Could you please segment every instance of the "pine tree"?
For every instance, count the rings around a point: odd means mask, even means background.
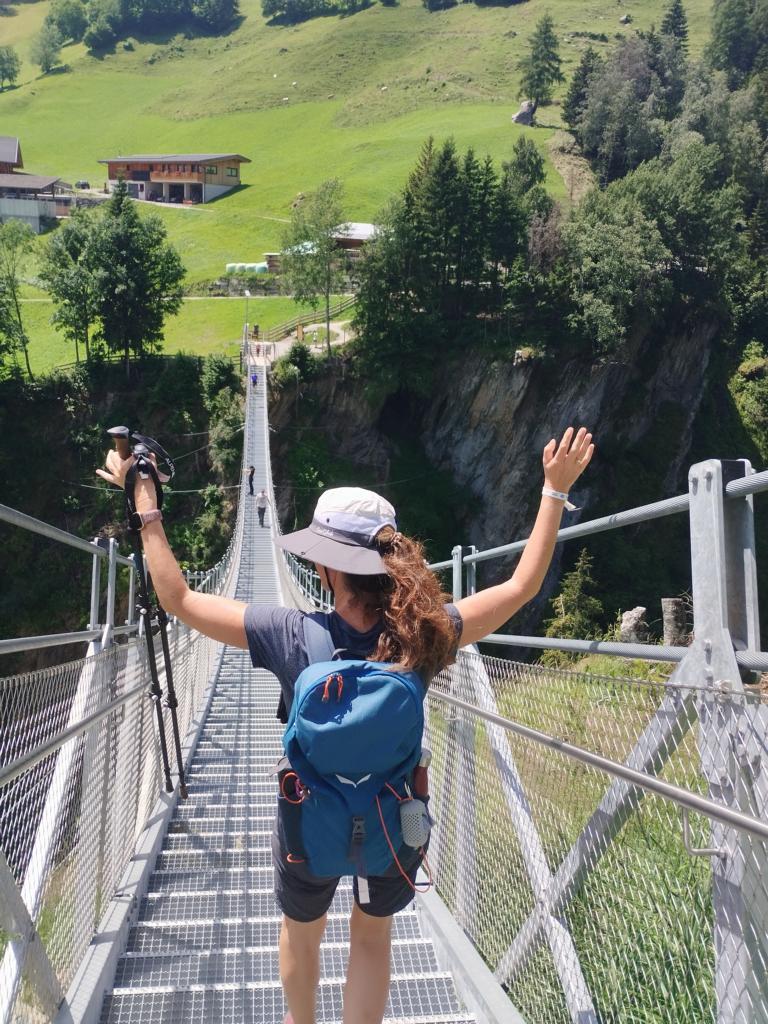
[[[587,103],[589,85],[595,74],[603,68],[604,61],[595,49],[590,46],[585,50],[575,71],[563,104],[563,116],[567,125],[577,134],[580,120]]]
[[[544,160],[538,148],[531,138],[520,136],[513,145],[513,155],[510,161],[503,162],[502,166],[505,173],[511,180],[519,192],[527,192],[536,186],[543,183],[546,176]]]
[[[561,70],[562,61],[559,54],[559,42],[551,15],[545,14],[539,21],[531,37],[529,55],[520,62],[521,78],[519,96],[529,98],[534,104],[534,113],[538,106],[550,102],[554,85],[564,81],[564,76]]]
[[[679,49],[687,52],[688,46],[688,25],[686,13],[682,0],[672,0],[661,23],[661,33],[674,38]]]
[[[754,5],[748,0],[715,0],[712,15],[712,34],[708,52],[710,61],[714,67],[726,71],[732,86],[738,85],[751,73],[760,47],[761,41],[753,23]]]
[[[564,576],[560,594],[551,601],[552,617],[545,622],[545,636],[553,638],[570,639],[593,639],[598,631],[603,609],[601,602],[593,593],[596,585],[591,573],[593,560],[585,547],[580,552],[573,570]],[[552,652],[556,657],[542,658],[543,662],[552,664],[568,660],[559,652]]]

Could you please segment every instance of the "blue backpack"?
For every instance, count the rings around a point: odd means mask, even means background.
[[[390,867],[403,842],[398,804],[408,796],[406,786],[420,757],[424,721],[423,708],[424,686],[420,675],[409,671],[395,671],[385,664],[361,660],[332,660],[335,653],[325,617],[314,615],[304,619],[305,635],[311,663],[299,676],[283,741],[285,758],[280,767],[281,820],[290,862],[304,861],[316,876],[381,875]]]

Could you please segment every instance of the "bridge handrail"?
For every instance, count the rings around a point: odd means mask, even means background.
[[[557,535],[557,543],[644,522],[687,511],[690,504],[690,496],[686,494],[676,496],[561,529]],[[729,483],[725,485],[725,499],[734,499],[768,490],[768,470]],[[523,538],[507,544],[462,556],[462,564],[469,565],[523,551],[530,538]],[[450,559],[431,563],[429,567],[436,571],[451,568],[454,560]]]
[[[282,340],[295,328],[301,324],[303,325],[324,320],[326,311],[322,309],[315,309],[306,314],[302,314],[262,332],[260,340],[270,343]],[[356,295],[351,295],[341,299],[330,307],[330,316],[334,317],[352,307],[356,301]]]
[[[100,559],[108,559],[108,549],[96,543],[84,539],[3,504],[0,504],[0,520],[46,537],[55,541],[80,550]],[[133,567],[132,559],[118,554],[116,560],[117,564]]]

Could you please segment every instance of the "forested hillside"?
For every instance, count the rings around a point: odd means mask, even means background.
[[[748,458],[761,469],[768,451],[768,161],[768,95],[764,69],[768,43],[763,7],[722,0],[716,4],[712,43],[703,62],[690,58],[684,3],[671,3],[663,27],[616,41],[603,56],[587,49],[569,84],[565,116],[599,183],[577,208],[566,210],[546,192],[543,163],[527,140],[520,139],[501,166],[470,150],[428,139],[402,193],[389,207],[362,271],[353,366],[370,397],[370,430],[382,429],[381,416],[395,405],[406,414],[431,460],[461,484],[465,536],[482,547],[500,544],[511,527],[522,536],[535,503],[538,457],[544,442],[576,417],[597,431],[598,457],[584,488],[588,518],[685,490],[687,466],[698,457]],[[650,603],[688,587],[685,525],[604,537],[594,542],[595,575],[604,597],[606,629],[621,608]],[[734,35],[733,18],[750,7],[751,19]]]

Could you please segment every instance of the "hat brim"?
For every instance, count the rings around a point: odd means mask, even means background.
[[[277,545],[283,549],[322,566],[356,575],[372,575],[389,574],[384,561],[376,550],[323,537],[308,528],[275,538]]]

